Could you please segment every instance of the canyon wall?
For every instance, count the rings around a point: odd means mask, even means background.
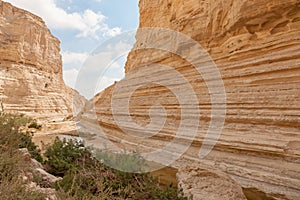
[[[159,32],[155,37],[149,32],[138,31],[136,37],[137,41],[129,56],[125,67],[126,71],[126,79],[125,86],[115,94],[117,85],[113,85],[94,98],[95,110],[102,129],[111,140],[128,149],[136,149],[140,152],[147,152],[162,148],[177,137],[179,143],[185,140],[191,140],[192,144],[182,157],[172,165],[179,168],[190,163],[196,163],[203,168],[216,169],[224,172],[236,181],[244,188],[255,188],[264,192],[269,196],[276,199],[300,199],[300,4],[299,0],[238,0],[140,0],[140,28],[153,27],[164,28],[179,32],[198,42],[209,54],[214,62],[220,74],[226,93],[226,114],[224,126],[221,135],[213,149],[204,159],[198,158],[198,153],[209,128],[212,117],[212,95],[209,88],[214,82],[213,78],[207,79],[199,74],[187,60],[179,56],[176,52],[193,51],[189,44],[176,46],[174,52],[167,52],[161,49],[143,49],[146,43],[156,43],[151,38],[159,37]],[[189,98],[188,94],[180,82],[173,76],[169,75],[173,70],[180,73],[188,82],[195,93],[199,104],[189,104],[189,117],[199,120],[200,126],[196,123],[191,125],[187,128],[197,130],[196,138],[186,136],[178,139],[176,132],[180,125],[182,118],[182,106],[177,97],[181,96]],[[146,139],[135,137],[126,133],[144,132],[127,122],[131,120],[141,128],[153,123],[151,118],[164,120],[160,112],[151,110],[153,106],[162,105],[167,115],[163,128],[157,134]],[[113,112],[112,99],[122,99],[130,95],[128,117],[123,113]],[[124,119],[126,128],[120,126],[116,120]],[[160,79],[169,86],[150,82]],[[148,79],[150,83],[138,85],[139,81]],[[115,109],[122,109],[126,104],[116,104]],[[170,87],[178,88],[179,94],[174,94]],[[159,64],[172,68],[157,67],[152,64]],[[133,93],[129,94],[131,88],[137,88]],[[169,38],[159,38],[167,43]],[[200,116],[194,113],[199,108]],[[215,67],[210,63],[207,67]]]
[[[22,113],[41,120],[46,119],[60,119],[72,114],[73,95],[75,98],[78,109],[84,105],[85,99],[72,89],[65,85],[62,76],[62,59],[60,53],[60,43],[58,39],[53,36],[46,26],[42,19],[24,10],[17,8],[6,2],[0,1],[0,87],[1,109],[7,112],[15,112]]]

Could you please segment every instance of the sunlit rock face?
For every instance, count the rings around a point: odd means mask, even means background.
[[[300,7],[300,2],[296,0],[238,0],[213,0],[140,0],[140,28],[155,27],[170,29],[184,34],[200,44],[209,54],[216,66],[223,82],[226,96],[226,113],[224,126],[221,135],[213,149],[204,159],[200,159],[198,154],[205,137],[209,142],[215,140],[214,136],[207,135],[212,117],[213,100],[209,87],[213,87],[214,76],[207,80],[203,74],[199,74],[189,62],[176,53],[185,51],[193,53],[193,47],[187,45],[175,46],[175,52],[153,49],[143,49],[147,44],[160,41],[148,41],[152,36],[141,31],[136,34],[137,41],[129,56],[125,67],[126,73],[126,85],[115,93],[117,85],[113,85],[95,97],[94,101],[99,124],[108,136],[116,143],[122,143],[119,148],[136,149],[140,152],[150,152],[163,147],[173,141],[182,121],[182,106],[177,96],[189,94],[175,77],[169,74],[174,71],[180,73],[188,82],[196,95],[198,103],[193,102],[187,106],[191,118],[199,121],[199,123],[190,124],[186,130],[186,135],[177,138],[176,143],[188,141],[192,142],[189,148],[179,160],[172,165],[180,168],[189,163],[198,163],[202,168],[217,169],[223,171],[244,188],[258,188],[269,196],[280,199],[300,199],[300,193]],[[146,127],[154,122],[155,131],[155,124],[165,120],[164,126],[157,134],[146,139],[142,139],[129,134],[138,132],[144,134],[136,127]],[[124,104],[114,104],[112,100],[125,98],[131,92],[128,108],[130,115],[114,111],[113,106],[118,109],[128,105]],[[129,90],[144,80],[154,80],[150,77],[160,77],[165,85],[149,81],[149,84],[141,84],[134,92]],[[158,105],[164,107],[166,116],[158,112],[151,112],[151,107],[158,110]],[[189,135],[189,130],[197,130],[195,138]],[[120,123],[115,119],[125,119],[124,127],[120,127]],[[153,64],[160,64],[171,68],[159,68]],[[169,88],[173,86],[177,88],[178,95]],[[212,63],[208,63],[206,70],[214,67]],[[127,121],[134,121],[135,126]],[[200,115],[194,112],[199,109]]]
[[[0,1],[0,84],[1,108],[6,112],[16,112],[23,113],[38,119],[60,119],[72,114],[72,109],[73,95],[75,95],[78,111],[83,105],[85,100],[76,92],[65,85],[62,76],[62,61],[60,53],[60,41],[51,34],[42,19],[24,10],[17,8],[6,2]]]

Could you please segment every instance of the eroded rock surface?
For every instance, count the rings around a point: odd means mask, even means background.
[[[41,163],[40,163],[36,160],[32,158],[30,154],[26,148],[22,149],[20,149],[21,154],[22,152],[23,161],[26,167],[21,172],[21,174],[22,182],[25,183],[28,190],[39,192],[44,194],[47,196],[46,199],[53,200],[57,200],[56,193],[55,189],[51,188],[54,184],[56,182],[62,179],[57,177],[56,177],[49,173],[45,171],[45,170]],[[38,184],[37,182],[38,179]]]
[[[130,149],[136,149],[140,152],[147,152],[162,148],[174,139],[181,120],[181,110],[182,106],[174,93],[167,87],[152,82],[142,85],[130,95],[129,108],[130,116],[123,113],[112,115],[112,96],[117,99],[123,99],[129,95],[130,89],[135,87],[142,80],[149,80],[153,77],[163,80],[170,85],[177,88],[180,94],[188,98],[186,91],[181,83],[169,74],[172,70],[180,73],[189,83],[195,92],[199,103],[188,105],[191,119],[199,119],[200,127],[197,123],[188,125],[189,130],[197,129],[196,139],[190,137],[187,130],[185,137],[177,137],[177,142],[189,141],[193,143],[176,165],[188,161],[198,162],[204,168],[220,170],[228,175],[244,188],[258,188],[267,194],[280,199],[300,199],[300,153],[299,149],[300,135],[300,0],[242,0],[238,1],[232,0],[225,1],[221,0],[140,0],[140,28],[151,27],[160,27],[177,31],[190,37],[201,44],[210,55],[220,72],[226,93],[226,117],[223,131],[214,148],[203,160],[198,157],[199,150],[211,121],[212,105],[211,94],[208,90],[208,85],[213,84],[213,78],[207,81],[184,59],[173,53],[155,49],[141,49],[146,43],[150,44],[159,41],[159,33],[156,41],[149,41],[150,35],[137,33],[137,42],[129,56],[125,67],[127,80],[127,86],[114,95],[115,86],[110,87],[94,98],[99,123],[107,136],[117,143],[122,143],[122,147]],[[131,120],[141,127],[145,127],[152,122],[149,113],[150,108],[161,104],[168,116],[160,133],[147,139],[135,137],[128,134],[138,132],[142,134],[139,129],[126,121]],[[186,45],[173,46],[177,51],[193,53],[193,46]],[[159,122],[164,120],[162,115],[152,111],[150,114]],[[152,64],[160,64],[170,66],[171,68],[157,70]],[[125,131],[115,121],[116,117],[125,121]],[[199,109],[201,116],[194,114],[194,109]],[[122,108],[127,104],[117,104],[115,108]],[[213,141],[214,137],[208,136],[208,141]],[[214,65],[206,65],[208,71]],[[169,38],[160,38],[163,41],[169,41]]]
[[[208,200],[206,199],[213,200],[219,199],[226,200],[247,200],[240,185],[225,175],[220,172],[213,172],[205,169],[201,169],[195,165],[193,166],[185,166],[177,173],[178,185],[183,189],[183,193],[190,199],[199,200]]]
[[[17,8],[6,2],[0,1],[0,87],[1,109],[7,112],[16,112],[23,113],[42,120],[45,119],[60,120],[72,114],[73,95],[78,108],[74,110],[77,114],[85,103],[85,99],[72,89],[65,85],[62,76],[62,61],[60,53],[60,43],[58,39],[53,36],[46,26],[42,19],[24,10]]]

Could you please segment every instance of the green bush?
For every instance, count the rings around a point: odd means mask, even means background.
[[[28,127],[29,128],[33,128],[39,130],[43,127],[35,121],[32,121]]]
[[[1,146],[3,150],[8,149],[15,150],[21,148],[27,148],[32,157],[37,160],[41,162],[43,161],[40,150],[32,141],[32,136],[30,133],[26,132],[27,133],[22,133],[19,131],[21,127],[26,126],[27,124],[32,122],[32,119],[28,118],[25,117],[21,115],[17,115],[7,114],[1,113],[0,116],[0,146]]]
[[[136,200],[141,199],[145,200],[149,199],[176,200],[187,199],[179,196],[183,194],[172,186],[162,189],[159,185],[157,181],[148,174],[144,173],[135,174],[116,170],[109,167],[93,157],[90,150],[81,142],[69,140],[59,140],[57,137],[53,144],[46,150],[45,154],[46,160],[43,162],[47,170],[54,175],[63,177],[53,187],[56,189],[59,199],[75,200],[112,199],[131,199]],[[18,116],[0,113],[0,189],[1,199],[32,199],[34,200],[45,199],[45,195],[38,192],[34,192],[28,191],[25,187],[24,182],[20,181],[20,173],[30,170],[23,161],[23,156],[18,148],[27,148],[31,155],[42,163],[40,151],[32,141],[32,136],[28,133],[22,133],[18,130],[22,127],[32,123],[32,120],[23,116]],[[98,151],[97,156],[111,166],[118,164],[129,171],[143,171],[144,161],[140,155],[136,153],[130,154],[115,154]],[[33,177],[37,182],[39,182],[38,177]]]
[[[113,152],[103,150],[103,151],[96,150],[94,154],[95,158],[102,161],[100,162],[102,162],[106,165],[118,170],[128,172],[136,172],[141,173],[145,171],[144,166],[146,165],[145,161],[140,154],[136,153],[137,152],[131,153],[111,153]]]
[[[64,178],[56,184],[55,189],[63,196],[62,198],[87,199],[141,199],[145,200],[149,199],[176,200],[187,199],[183,197],[177,197],[183,194],[171,185],[167,188],[161,188],[156,180],[146,173],[138,173],[138,174],[119,171],[111,168],[94,158],[88,149],[84,147],[83,143],[70,140],[69,141],[56,139],[53,145],[49,147],[45,154],[47,158],[46,165],[51,173],[62,176]],[[128,154],[114,154],[105,152],[97,151],[97,158],[103,161],[112,162],[109,164],[115,164],[119,161],[124,168],[134,170],[142,170],[141,166],[145,162],[138,153]]]
[[[38,147],[32,140],[32,136],[31,134],[27,132],[28,133],[19,133],[18,137],[20,138],[19,148],[27,148],[27,149],[31,156],[33,158],[40,162],[43,162],[43,159],[41,155],[41,151]]]
[[[79,167],[79,163],[82,158],[83,154],[87,153],[87,151],[84,147],[84,145],[80,142],[75,142],[71,140],[66,141],[68,140],[64,139],[62,142],[59,138],[56,138],[53,144],[46,150],[45,154],[44,154],[47,159],[45,162],[47,170],[52,174],[58,176],[64,176],[66,172],[79,170],[80,166]]]
[[[20,178],[20,174],[30,170],[27,165],[23,162],[24,158],[21,151],[19,151],[19,148],[27,148],[33,157],[41,160],[41,156],[38,149],[31,140],[31,137],[28,133],[24,134],[19,132],[20,127],[28,124],[31,120],[20,115],[16,115],[6,114],[0,113],[0,189],[1,199],[13,199],[20,200],[18,199],[31,200],[41,200],[46,198],[45,195],[38,192],[30,191],[25,187],[24,182]]]

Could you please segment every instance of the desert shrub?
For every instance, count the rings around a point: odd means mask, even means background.
[[[35,121],[33,121],[29,124],[28,128],[33,128],[39,130],[43,127]]]
[[[128,172],[136,172],[140,173],[144,172],[144,166],[146,165],[145,161],[140,154],[136,152],[130,153],[125,153],[127,152],[121,153],[115,153],[108,151],[104,150],[100,151],[101,150],[96,150],[94,155],[96,159],[100,160],[106,165],[118,170]],[[129,174],[131,173],[127,173],[125,174]]]
[[[38,192],[31,191],[26,188],[24,182],[20,177],[25,171],[29,171],[28,166],[23,162],[24,158],[19,148],[28,148],[30,153],[36,157],[40,157],[39,151],[33,143],[29,134],[24,134],[19,132],[20,127],[24,126],[30,122],[30,119],[23,116],[17,115],[5,114],[1,113],[0,116],[0,193],[1,199],[17,199],[34,200],[45,199],[45,195]]]
[[[75,171],[79,169],[79,163],[82,158],[83,154],[87,154],[87,150],[84,147],[83,143],[82,143],[78,141],[68,140],[69,141],[65,140],[67,139],[61,140],[58,138],[56,138],[53,144],[49,147],[47,149],[44,155],[47,159],[45,162],[47,170],[52,174],[58,176],[64,176],[66,172],[71,171]]]
[[[19,125],[20,126],[25,126],[31,123],[33,120],[32,118],[28,117],[23,114],[13,115],[15,114],[4,114],[2,115],[6,117],[11,116],[9,117],[13,118],[14,123]]]
[[[23,161],[22,152],[15,150],[11,152],[5,152],[1,153],[0,158],[0,193],[1,199],[27,200],[42,200],[46,199],[46,195],[36,191],[32,191],[27,188],[24,181],[19,176],[26,171],[30,170]]]
[[[20,148],[27,148],[27,149],[31,156],[33,158],[40,162],[43,162],[43,159],[41,155],[41,151],[38,147],[32,140],[32,136],[31,134],[27,132],[28,133],[19,133],[18,136],[20,140],[19,147]]]
[[[85,148],[83,143],[76,141],[68,140],[70,141],[56,139],[53,145],[49,147],[45,154],[47,158],[46,164],[49,172],[64,177],[60,181],[56,183],[55,188],[61,196],[61,198],[68,199],[141,199],[168,199],[187,199],[182,197],[178,197],[181,193],[176,188],[171,185],[167,188],[162,189],[156,180],[146,173],[130,173],[116,170],[98,161],[99,159],[111,162],[112,165],[119,161],[124,168],[134,170],[142,170],[141,166],[144,161],[139,154],[135,153],[131,154],[113,154],[111,153],[98,151],[96,155],[98,159],[95,159],[87,148]]]
[[[4,151],[11,150],[15,150],[21,148],[27,148],[32,157],[41,162],[42,158],[40,150],[32,141],[32,135],[28,132],[22,133],[19,131],[21,127],[25,126],[33,121],[32,120],[32,119],[25,117],[21,115],[16,115],[0,113],[0,145]]]
[[[12,178],[14,179],[5,179],[1,180],[0,185],[0,191],[1,199],[6,200],[44,200],[46,199],[46,195],[40,192],[28,190],[25,186],[23,182],[22,182],[16,177]]]
[[[69,140],[60,140],[57,138],[51,146],[49,146],[45,153],[46,160],[43,162],[47,170],[54,175],[63,177],[53,186],[57,191],[57,195],[60,199],[75,200],[112,199],[141,199],[145,200],[149,199],[176,200],[187,199],[182,197],[179,197],[182,193],[172,186],[162,189],[156,180],[146,173],[138,173],[138,174],[119,171],[108,166],[117,166],[128,171],[143,171],[144,160],[138,153],[126,154],[116,154],[98,151],[96,154],[99,158],[95,159],[92,155],[90,149],[86,148],[82,142]],[[19,148],[27,148],[31,156],[42,162],[40,151],[32,141],[32,135],[28,133],[22,133],[19,131],[22,126],[27,126],[31,124],[32,120],[23,116],[6,114],[0,113],[0,193],[1,199],[17,199],[34,200],[45,199],[45,195],[38,192],[31,191],[27,189],[24,182],[20,179],[20,175],[29,169],[23,161],[23,156]],[[98,160],[99,159],[103,161],[103,163]]]

